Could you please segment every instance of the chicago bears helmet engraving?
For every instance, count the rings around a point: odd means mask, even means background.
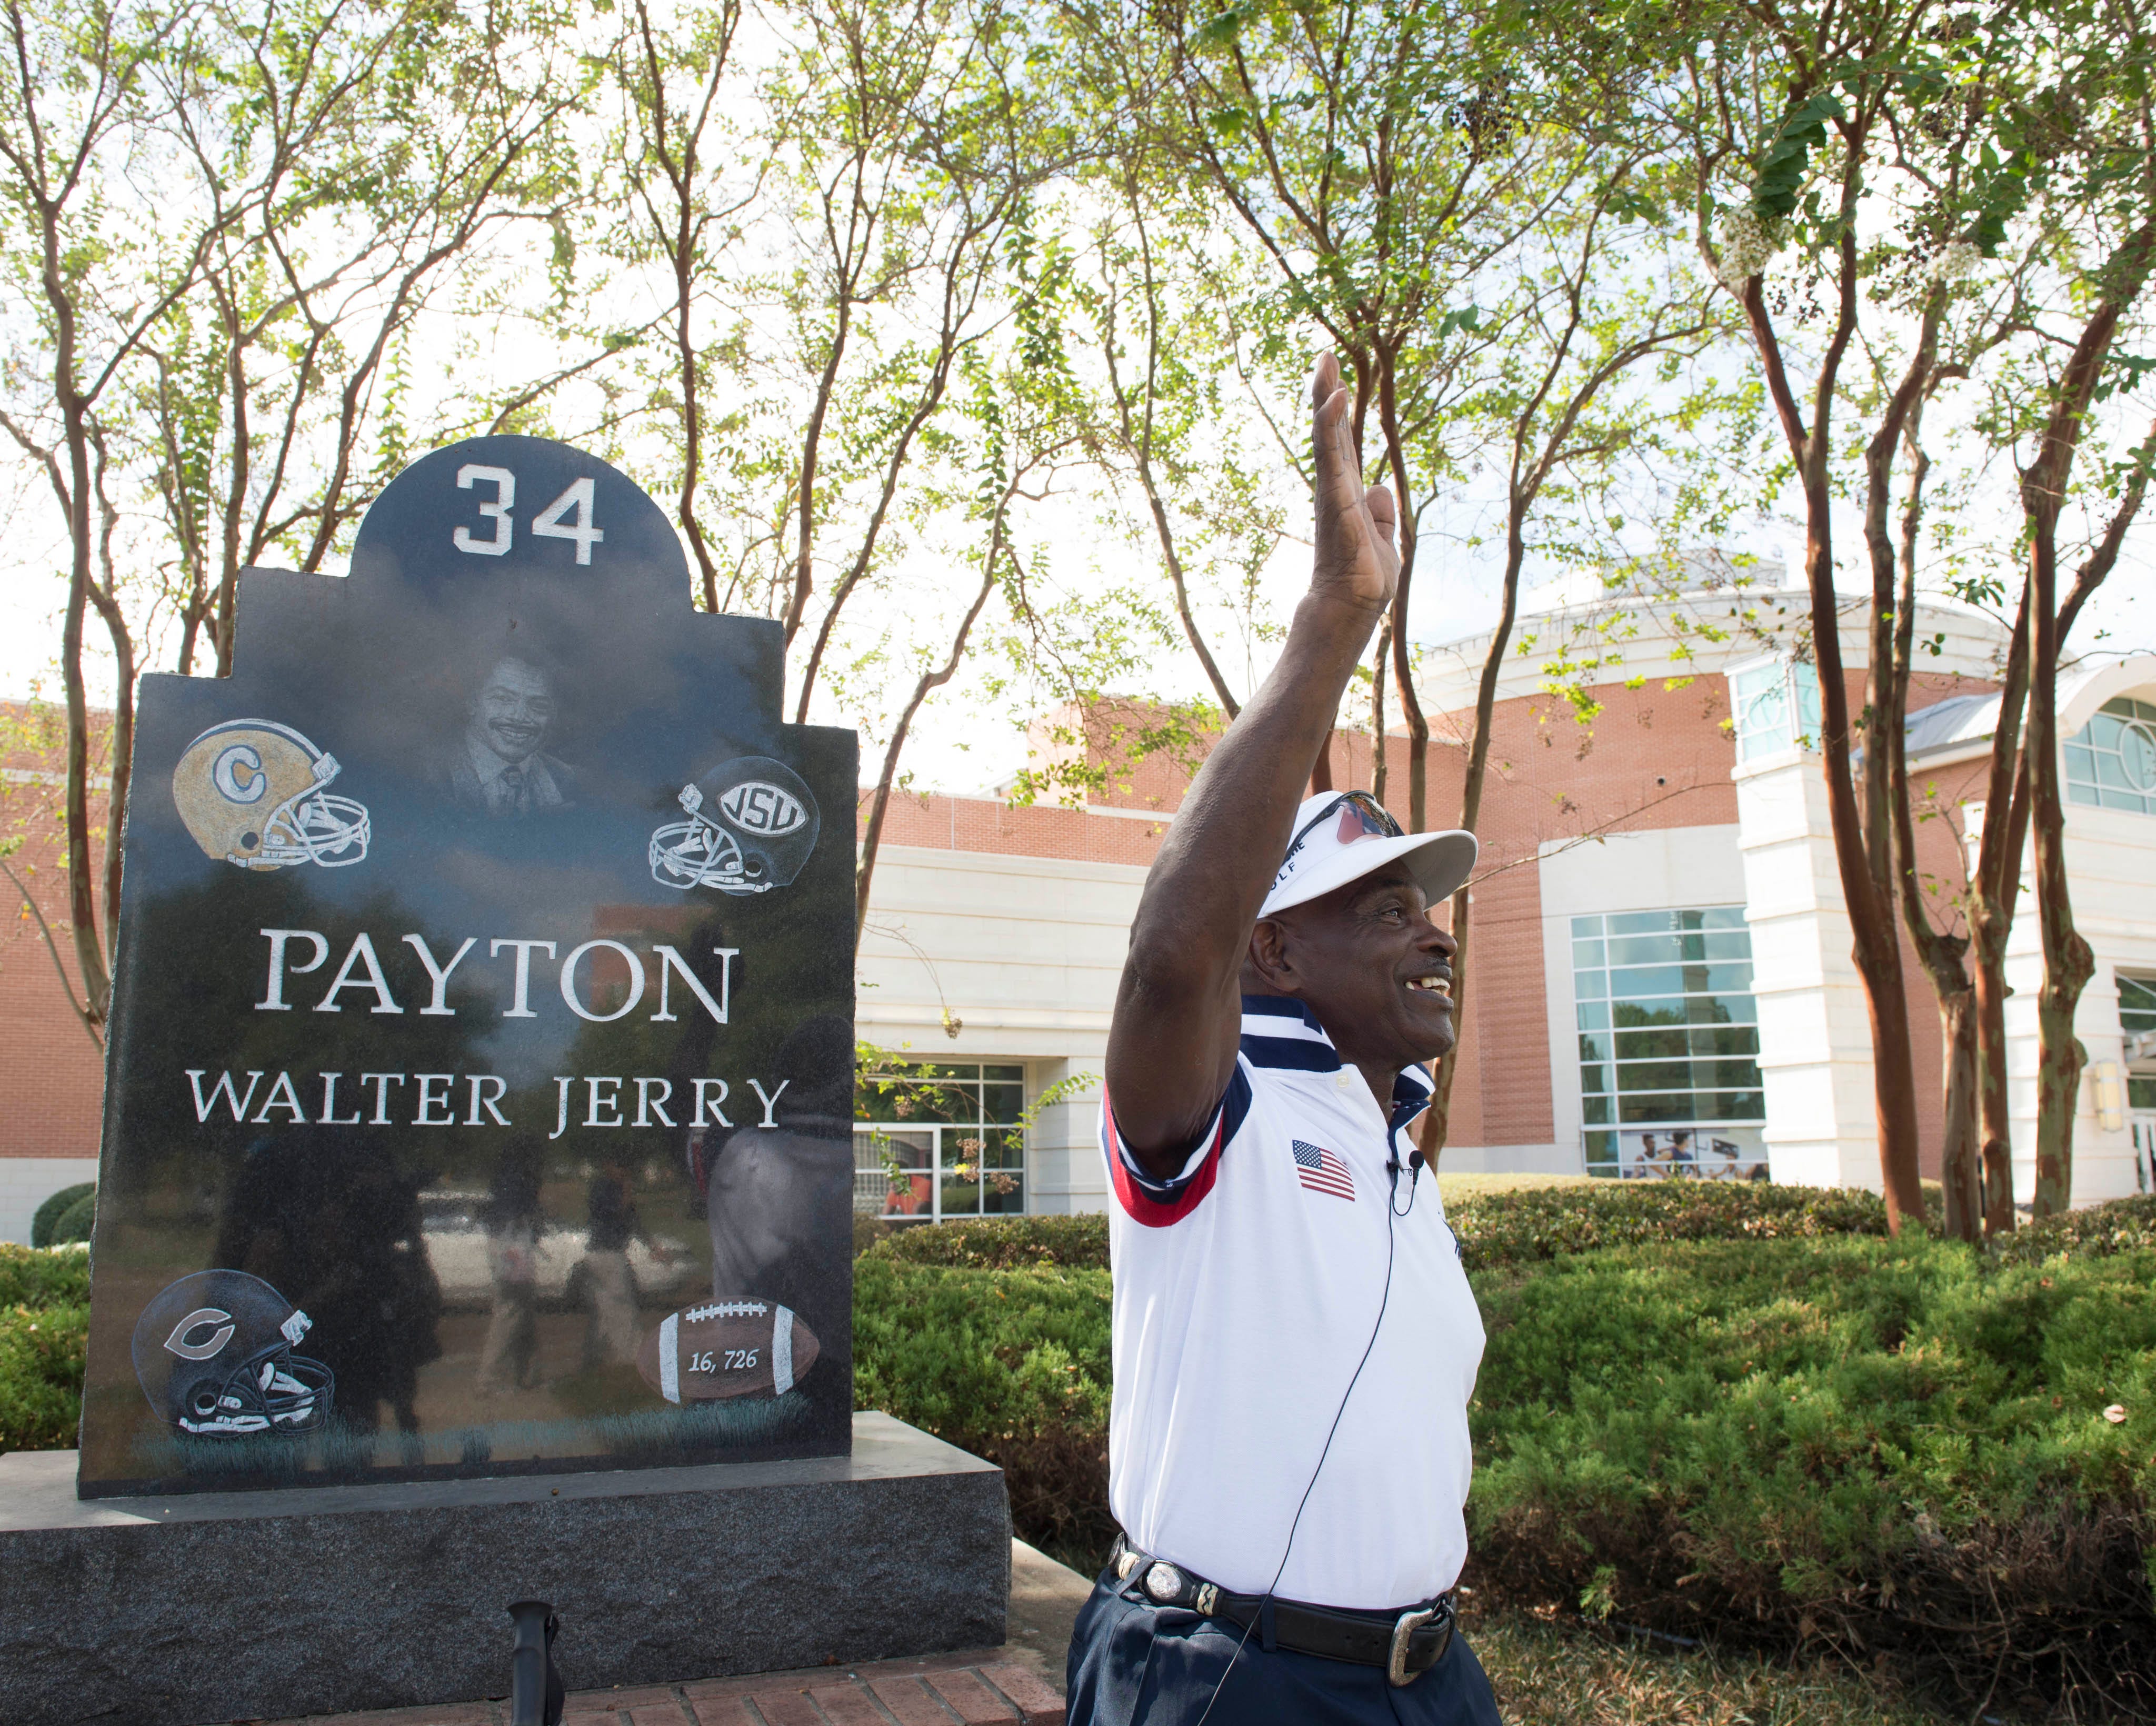
[[[651,836],[649,855],[652,874],[659,883],[683,891],[701,884],[737,896],[761,893],[792,883],[814,849],[819,823],[818,807],[806,782],[784,763],[766,757],[742,757],[721,764],[681,789],[677,801],[690,819],[660,827]]]
[[[267,1432],[293,1434],[316,1431],[328,1421],[333,1403],[335,1379],[326,1364],[292,1353],[313,1322],[265,1282],[246,1273],[214,1268],[189,1275],[169,1285],[145,1308],[134,1330],[131,1352],[143,1391],[159,1416],[182,1431],[198,1437],[238,1437]]]
[[[341,771],[338,761],[293,728],[260,719],[242,719],[213,727],[198,736],[182,754],[173,774],[173,796],[181,817],[205,854],[249,869],[269,870],[310,863],[326,867],[343,867],[364,860],[371,834],[367,808],[351,798],[327,794],[326,788]]]

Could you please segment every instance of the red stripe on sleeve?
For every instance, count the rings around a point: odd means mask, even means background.
[[[1111,1104],[1104,1092],[1103,1113],[1106,1152],[1111,1184],[1120,1204],[1132,1221],[1148,1227],[1169,1227],[1190,1215],[1212,1190],[1217,1176],[1225,1134],[1225,1107],[1215,1116],[1211,1142],[1200,1165],[1173,1197],[1164,1201],[1152,1198],[1132,1179],[1125,1160]]]

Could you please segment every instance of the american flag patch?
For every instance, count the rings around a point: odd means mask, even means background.
[[[1292,1154],[1301,1184],[1309,1190],[1353,1201],[1356,1196],[1349,1170],[1333,1152],[1298,1140],[1291,1141]]]

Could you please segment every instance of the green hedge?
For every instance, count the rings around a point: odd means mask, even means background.
[[[89,1313],[86,1303],[0,1307],[0,1452],[72,1447],[76,1442]]]
[[[1887,1233],[1884,1201],[1868,1191],[1746,1182],[1681,1181],[1619,1181],[1471,1194],[1446,1206],[1470,1271],[1527,1265],[1567,1255],[1646,1242],[1783,1239]]]
[[[90,1222],[94,1220],[95,1183],[90,1182],[70,1186],[50,1196],[37,1209],[33,1218],[30,1244],[34,1247],[45,1247],[88,1241],[90,1237]]]
[[[1967,1710],[1984,1698],[2069,1706],[2074,1718],[2156,1714],[2156,1252],[2001,1268],[1951,1242],[1845,1238],[1625,1247],[1476,1281],[1490,1337],[1473,1410],[1478,1469],[1470,1505],[1474,1580],[1504,1597],[1572,1606],[1651,1629],[1819,1651],[1920,1678]]]
[[[1048,1268],[988,1270],[913,1262],[873,1253],[855,1262],[855,1350],[856,1406],[882,1409],[995,1462],[1005,1470],[1014,1526],[1029,1542],[1083,1565],[1104,1553],[1114,1534],[1106,1492],[1110,1377],[1109,1280],[1106,1269]]]
[[[76,1442],[88,1323],[89,1254],[79,1247],[45,1250],[0,1242],[0,1452],[71,1447]]]
[[[1466,1194],[1448,1202],[1448,1214],[1471,1269],[1494,1269],[1620,1245],[1656,1240],[1766,1239],[1887,1233],[1885,1206],[1876,1194],[1745,1182],[1608,1181]],[[1080,1216],[986,1218],[932,1225],[864,1221],[856,1229],[856,1249],[870,1256],[920,1263],[989,1269],[1054,1265],[1075,1268],[1107,1268],[1107,1217],[1091,1213]]]
[[[2074,1211],[2025,1227],[1994,1238],[1990,1250],[2005,1262],[2030,1263],[2061,1256],[2070,1258],[2101,1257],[2123,1252],[2156,1250],[2156,1196],[2138,1196]]]
[[[1490,1334],[1472,1416],[1477,1451],[1470,1580],[1489,1597],[1606,1617],[1614,1624],[1830,1656],[1915,1679],[1968,1715],[1978,1701],[2062,1708],[2074,1718],[2156,1718],[2156,1250],[2138,1243],[2156,1204],[2131,1200],[2026,1231],[1989,1255],[1930,1238],[1885,1239],[1864,1196],[1661,1183],[1476,1195],[1454,1207]],[[1105,1548],[1111,1296],[1098,1217],[926,1226],[868,1240],[856,1266],[856,1396],[1004,1466],[1019,1532],[1083,1565]],[[0,1448],[71,1442],[81,1368],[86,1255],[0,1248]]]
[[[866,1230],[856,1227],[856,1249],[873,1257],[905,1262],[982,1269],[1056,1267],[1104,1270],[1108,1268],[1107,1217],[1097,1212],[1076,1215],[986,1218],[932,1224],[890,1224],[875,1222]]]
[[[87,1303],[89,1296],[90,1260],[87,1251],[77,1247],[48,1251],[0,1242],[0,1308]]]

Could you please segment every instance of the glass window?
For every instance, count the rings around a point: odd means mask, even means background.
[[[893,1219],[926,1221],[986,1214],[1020,1214],[1025,1211],[1024,1130],[1018,1124],[1024,1108],[1024,1068],[1014,1064],[894,1062],[889,1068],[861,1074],[856,1083],[855,1207],[857,1212]]]
[[[1590,1174],[1616,1177],[1763,1177],[1766,1162],[1760,1127],[1764,1114],[1748,930],[1741,907],[1711,907],[1572,919],[1586,1165]]]
[[[2107,704],[2065,747],[2068,799],[2080,804],[2156,814],[2156,703],[2122,697]]]
[[[2156,1031],[2156,979],[2138,978],[2121,974],[2116,977],[2118,991],[2121,1027],[2129,1034]]]
[[[1738,671],[1730,679],[1738,761],[1747,761],[1794,747],[1812,748],[1820,730],[1820,706],[1816,671],[1809,662],[1777,661]]]

